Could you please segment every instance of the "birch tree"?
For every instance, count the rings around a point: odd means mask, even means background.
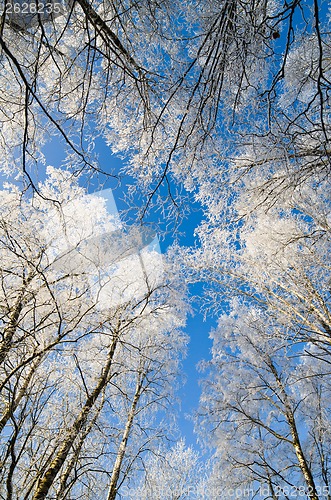
[[[1,28],[2,72],[2,168],[4,172],[23,171],[28,181],[34,183],[31,166],[42,165],[44,144],[49,141],[52,134],[60,136],[68,149],[68,159],[74,170],[106,171],[92,154],[97,137],[103,137],[113,152],[123,155],[128,159],[126,170],[135,177],[145,198],[141,216],[164,184],[171,200],[173,183],[183,184],[188,191],[197,188],[196,197],[204,203],[220,203],[233,183],[256,171],[262,176],[261,195],[272,199],[281,191],[290,189],[308,177],[327,174],[329,170],[329,119],[328,114],[330,75],[329,13],[325,2],[295,0],[284,5],[281,1],[213,2],[197,0],[177,3],[170,0],[133,2],[78,1],[54,5],[49,16],[42,12],[39,17],[12,12],[9,4],[3,11]]]
[[[157,450],[145,461],[145,470],[144,474],[136,488],[128,488],[127,493],[130,498],[139,498],[142,500],[151,500],[191,498],[204,498],[203,480],[205,475],[202,463],[198,454],[190,447],[186,447],[184,441],[180,441],[169,449],[161,449]]]
[[[223,224],[212,214],[200,228],[201,248],[182,252],[189,269],[187,276],[189,280],[202,279],[206,284],[206,309],[220,315],[218,328],[212,335],[214,344],[211,362],[204,365],[210,370],[205,379],[199,414],[198,427],[202,439],[215,449],[215,475],[211,477],[210,489],[221,491],[224,498],[232,498],[238,492],[248,491],[250,498],[288,498],[292,495],[315,499],[329,498],[329,428],[330,300],[330,269],[328,256],[330,249],[330,203],[327,194],[328,181],[317,183],[308,182],[300,190],[294,189],[291,198],[287,194],[277,198],[272,207],[256,203],[256,191],[242,189],[241,196],[233,200],[229,212],[237,215],[239,220]]]
[[[163,265],[157,252],[137,246],[137,231],[127,232],[126,248],[122,240],[116,247],[112,233],[117,234],[118,222],[107,213],[105,200],[99,196],[87,195],[67,171],[49,169],[49,178],[39,186],[40,195],[29,199],[13,186],[3,191],[1,210],[2,293],[1,300],[2,322],[1,411],[1,494],[8,498],[46,498],[50,495],[65,499],[81,495],[85,498],[115,498],[120,487],[138,467],[146,447],[157,446],[166,431],[162,419],[163,411],[171,405],[179,360],[185,348],[186,338],[179,331],[185,316],[181,295],[158,266]]]
[[[103,497],[106,483],[108,499],[113,497],[145,452],[139,436],[141,408],[157,406],[157,393],[143,389],[150,384],[148,359],[153,359],[152,386],[166,367],[163,334],[171,346],[176,323],[165,304],[179,301],[142,268],[137,285],[132,279],[132,270],[139,264],[129,251],[119,266],[120,244],[109,269],[99,271],[110,244],[95,237],[92,227],[113,231],[99,200],[78,202],[80,190],[67,171],[38,186],[34,169],[43,168],[45,147],[56,135],[66,148],[66,162],[72,173],[109,171],[97,162],[93,149],[101,137],[113,152],[126,158],[125,171],[135,179],[137,191],[143,198],[138,216],[143,219],[154,202],[161,208],[164,196],[176,210],[183,203],[174,193],[183,187],[204,210],[204,220],[196,230],[200,247],[174,252],[175,265],[184,270],[188,282],[206,282],[205,312],[231,315],[234,295],[243,306],[243,317],[250,318],[249,308],[265,319],[266,329],[257,323],[245,338],[246,324],[239,324],[239,339],[260,357],[258,367],[240,351],[234,353],[234,365],[240,359],[247,388],[236,384],[242,399],[229,406],[222,401],[217,409],[220,426],[232,447],[229,456],[218,446],[227,475],[240,485],[256,484],[260,474],[275,498],[277,488],[303,481],[309,497],[315,499],[328,484],[328,439],[322,430],[327,412],[321,396],[328,393],[327,369],[330,351],[330,203],[328,198],[330,166],[330,14],[326,3],[316,1],[193,1],[91,2],[79,0],[61,5],[60,11],[25,17],[6,7],[2,13],[0,34],[1,52],[0,161],[3,175],[23,176],[25,189],[30,186],[41,195],[30,203],[19,190],[4,193],[10,208],[2,207],[3,256],[2,285],[3,334],[0,355],[4,363],[4,412],[1,420],[5,446],[3,483],[8,497],[18,494],[42,499],[45,495]],[[153,357],[144,349],[143,332],[147,333],[146,318],[153,320],[153,332],[160,334],[161,349],[149,344]],[[256,406],[249,383],[251,373],[271,391]],[[275,444],[284,460],[276,469],[268,453]],[[240,421],[241,442],[233,435],[237,425],[223,416],[229,410]],[[214,356],[229,356],[230,339],[227,346],[216,342]],[[313,457],[308,456],[300,425],[310,434]],[[265,408],[280,400],[276,424]],[[72,212],[78,209],[91,224],[77,224]],[[254,332],[266,338],[265,353],[260,353]],[[226,386],[212,382],[213,394],[225,395]],[[216,409],[206,406],[206,427],[213,419]],[[94,435],[100,451],[96,458],[89,437]],[[62,383],[61,372],[72,381],[72,392]],[[98,352],[91,366],[84,352]],[[312,412],[304,402],[310,398],[317,407]],[[40,440],[41,427],[48,428],[47,439]],[[125,352],[135,368],[127,371]],[[143,284],[143,293],[138,300],[134,292]],[[274,344],[276,338],[282,339],[279,354]],[[241,454],[245,454],[244,464],[234,465]],[[290,387],[297,387],[299,399],[292,395]],[[57,394],[65,406],[56,408]],[[314,372],[313,359],[322,372]],[[14,476],[23,478],[15,484]]]
[[[212,335],[214,342],[211,362],[204,364],[210,375],[205,379],[199,417],[204,424],[204,436],[209,445],[216,447],[214,473],[211,477],[211,485],[226,498],[233,498],[236,491],[246,491],[249,498],[277,498],[302,497],[316,500],[330,497],[329,487],[330,439],[329,410],[330,397],[329,362],[320,357],[321,351],[313,345],[302,344],[298,338],[296,343],[288,341],[287,332],[262,310],[233,301],[231,312],[221,317],[217,328]]]

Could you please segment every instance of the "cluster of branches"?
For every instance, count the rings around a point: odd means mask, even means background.
[[[231,172],[231,183],[253,170],[273,167],[261,187],[263,195],[274,196],[316,173],[323,175],[329,173],[329,125],[328,110],[330,79],[330,34],[327,6],[318,0],[285,2],[264,0],[207,2],[198,0],[178,3],[171,0],[133,2],[129,1],[94,1],[76,0],[62,5],[56,14],[34,16],[13,12],[6,3],[1,20],[1,124],[2,169],[7,173],[15,167],[29,177],[29,168],[42,160],[41,145],[50,138],[49,133],[61,136],[68,149],[70,164],[76,169],[103,170],[91,153],[96,136],[103,135],[113,152],[124,154],[129,161],[129,171],[138,179],[146,197],[143,215],[162,184],[169,186],[169,179],[181,180],[190,190],[195,184],[200,190],[199,197],[206,203],[214,184],[220,188],[229,186],[222,174]]]
[[[200,248],[174,254],[189,280],[207,282],[207,309],[221,315],[220,326],[214,334],[214,351],[202,399],[201,418],[215,448],[217,464],[209,488],[231,498],[230,486],[252,486],[255,499],[259,485],[267,483],[266,498],[288,498],[285,487],[302,487],[308,499],[330,498],[330,460],[329,377],[331,329],[330,310],[330,141],[331,33],[328,5],[320,0],[234,0],[140,1],[74,1],[63,5],[60,15],[26,17],[4,7],[1,22],[0,168],[6,174],[21,172],[32,185],[31,166],[43,163],[43,146],[53,133],[61,137],[68,149],[68,161],[75,172],[83,170],[103,171],[93,156],[94,140],[102,135],[113,152],[126,155],[129,173],[135,177],[145,201],[140,210],[143,217],[164,184],[173,204],[172,186],[180,181],[204,207],[205,220],[198,229]],[[3,432],[5,445],[3,482],[9,499],[14,493],[13,473],[18,469],[25,495],[65,494],[73,487],[74,495],[95,495],[99,475],[109,477],[109,492],[115,491],[120,476],[113,475],[127,445],[126,431],[142,395],[151,382],[147,360],[161,359],[158,366],[165,366],[163,359],[142,349],[140,332],[150,331],[143,318],[159,318],[153,296],[159,293],[147,284],[144,298],[135,303],[118,301],[110,316],[100,318],[94,295],[86,291],[105,282],[82,271],[82,263],[60,279],[56,269],[43,264],[53,246],[37,238],[37,230],[26,233],[23,212],[16,223],[3,220],[4,262],[11,255],[2,272],[3,330],[1,353],[4,364],[5,418]],[[98,347],[102,361],[87,371],[85,363],[86,345],[95,338],[104,339]],[[58,364],[55,373],[72,373],[74,389],[68,391],[51,371]],[[132,356],[131,378],[122,386],[126,352]],[[112,414],[119,420],[102,430],[98,422]],[[92,434],[100,445],[96,457],[86,437]],[[113,287],[97,294],[102,304],[113,291]],[[57,391],[66,408],[54,409]],[[40,440],[39,420],[50,435]],[[116,457],[113,470],[104,463],[108,456]],[[80,482],[80,467],[89,471]],[[26,236],[23,242],[17,237],[20,228]],[[113,405],[112,390],[120,406]],[[55,431],[64,428],[59,441]],[[117,450],[106,448],[117,441]],[[72,407],[71,397],[81,405]]]
[[[248,498],[271,499],[298,497],[316,500],[330,499],[331,428],[330,423],[330,348],[331,338],[330,279],[330,222],[331,218],[329,164],[329,152],[323,129],[323,116],[316,117],[315,134],[302,127],[299,135],[292,134],[282,143],[282,137],[256,137],[253,144],[242,144],[244,154],[233,159],[233,164],[239,173],[237,179],[229,174],[231,188],[225,201],[208,193],[210,201],[205,220],[198,230],[201,248],[179,251],[187,267],[188,280],[203,280],[206,284],[206,311],[220,314],[218,328],[212,333],[213,349],[211,361],[203,365],[206,370],[200,408],[197,418],[201,439],[215,451],[215,465],[210,487],[223,492],[223,498],[232,499],[234,491],[247,492]],[[301,95],[293,89],[298,102]]]
[[[254,153],[263,166],[253,162],[241,182],[234,185],[227,203],[211,201],[206,219],[198,229],[201,245],[198,249],[178,250],[185,263],[188,281],[202,280],[206,285],[205,307],[207,312],[220,315],[217,329],[212,333],[213,349],[211,360],[203,365],[207,373],[204,379],[197,429],[206,445],[214,449],[215,465],[210,487],[223,492],[223,498],[232,499],[235,490],[246,491],[249,498],[271,499],[298,497],[316,500],[330,499],[331,450],[330,401],[331,326],[330,289],[331,268],[329,259],[331,226],[330,183],[325,171],[321,176],[319,160],[311,158],[311,174],[298,183],[268,192],[272,175],[285,179],[280,163],[276,169],[273,161],[263,158],[264,145],[262,139]]]
[[[0,358],[1,402],[0,435],[1,451],[0,496],[7,499],[80,498],[115,498],[121,486],[134,477],[134,471],[142,467],[146,450],[157,448],[165,430],[161,417],[170,406],[179,360],[185,346],[185,338],[177,330],[183,320],[179,310],[179,297],[171,296],[176,291],[162,277],[161,258],[152,251],[140,256],[130,253],[125,257],[124,248],[116,256],[116,248],[107,253],[107,262],[102,263],[102,243],[116,226],[107,214],[102,197],[86,196],[67,172],[53,170],[43,185],[38,186],[44,197],[26,198],[14,187],[1,192],[0,220],[1,242],[1,290],[0,294],[1,326]],[[130,249],[135,243],[129,232],[125,242]],[[99,246],[94,243],[97,232],[102,235]],[[166,424],[169,438],[172,424],[170,417]],[[87,251],[89,240],[94,244],[93,251]]]

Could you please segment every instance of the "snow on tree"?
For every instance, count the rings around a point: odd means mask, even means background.
[[[12,11],[10,1],[2,11],[0,26],[0,121],[0,168],[3,175],[24,179],[23,188],[4,188],[1,203],[1,318],[3,330],[0,347],[3,395],[1,425],[4,448],[1,480],[7,497],[24,494],[33,498],[104,497],[115,498],[121,485],[145,462],[150,442],[159,435],[157,417],[151,429],[149,412],[168,399],[186,338],[177,332],[185,310],[173,311],[182,301],[175,275],[183,273],[187,282],[205,282],[204,309],[220,316],[200,409],[201,417],[214,445],[216,465],[206,484],[212,496],[231,497],[229,487],[255,488],[267,484],[265,498],[278,498],[279,488],[301,486],[308,499],[329,498],[329,377],[331,324],[330,301],[330,8],[323,0],[194,1],[151,0],[114,2],[77,0],[61,4],[61,11],[38,15]],[[196,229],[197,247],[172,250],[172,278],[160,277],[157,254],[131,251],[141,244],[141,232],[132,228],[123,240],[123,227],[109,217],[100,197],[89,197],[70,177],[82,171],[103,173],[94,153],[97,140],[102,137],[112,152],[127,158],[125,169],[136,181],[132,187],[142,196],[139,217],[144,218],[154,201],[162,213],[163,198],[180,211],[182,187],[204,210],[204,220]],[[44,147],[55,136],[65,146],[69,171],[51,170],[44,184],[35,182],[34,168],[44,168]],[[25,190],[31,186],[39,194],[28,200]],[[166,461],[156,463],[163,472]]]
[[[209,214],[209,218],[199,228],[201,248],[178,251],[188,268],[186,272],[189,280],[203,280],[206,284],[206,308],[220,314],[219,327],[212,333],[213,345],[212,359],[207,362],[197,428],[201,437],[215,451],[215,468],[210,480],[210,487],[221,491],[224,498],[233,498],[235,490],[249,492],[250,498],[288,498],[291,494],[315,500],[328,497],[330,470],[330,409],[329,380],[331,329],[330,293],[330,204],[327,178],[317,183],[311,179],[305,185],[295,186],[290,197],[288,191],[276,197],[270,206],[270,197],[263,203],[259,201],[260,192],[249,184],[241,185],[221,221],[222,212]],[[255,173],[257,183],[262,179]]]
[[[131,498],[138,498],[142,500],[169,500],[189,498],[204,498],[203,481],[205,474],[204,468],[199,456],[192,448],[186,447],[184,441],[180,441],[168,449],[160,449],[155,451],[145,463],[145,472],[136,488],[128,488],[127,494]]]
[[[102,136],[113,152],[122,154],[129,160],[126,170],[138,179],[145,201],[142,214],[163,184],[171,190],[172,182],[182,182],[189,191],[197,188],[196,197],[206,203],[224,198],[227,189],[252,171],[262,171],[261,194],[271,199],[311,176],[326,175],[329,170],[329,145],[330,17],[326,2],[296,0],[284,4],[278,0],[218,2],[196,0],[183,2],[144,0],[138,4],[127,0],[116,3],[112,2],[78,0],[61,4],[60,13],[55,12],[51,19],[41,15],[27,26],[28,14],[10,12],[10,2],[2,14],[1,45],[1,123],[2,170],[7,173],[23,171],[32,184],[31,167],[43,163],[43,146],[54,135],[61,137],[68,150],[68,159],[74,170],[105,171],[93,155],[96,138]]]
[[[289,341],[287,331],[263,310],[242,303],[238,300],[233,300],[230,314],[221,315],[217,329],[211,334],[214,341],[212,360],[204,365],[209,374],[204,382],[199,421],[203,428],[204,439],[208,445],[216,448],[214,470],[211,477],[225,498],[230,498],[233,490],[250,491],[252,498],[260,492],[267,491],[266,495],[257,498],[286,498],[286,491],[293,491],[293,496],[303,495],[315,500],[329,487],[330,465],[330,430],[329,423],[330,399],[329,362],[319,357],[321,351],[311,344]]]
[[[179,291],[166,275],[155,271],[153,264],[161,264],[150,251],[151,262],[141,274],[136,267],[134,273],[128,271],[126,254],[121,276],[119,254],[108,252],[108,262],[92,258],[84,245],[99,233],[103,237],[116,230],[116,221],[107,214],[105,200],[99,196],[87,195],[68,172],[51,169],[45,182],[39,186],[39,195],[28,198],[13,186],[3,190],[1,200],[1,320],[2,326],[1,363],[1,494],[11,498],[27,497],[38,499],[54,496],[64,498],[80,495],[86,498],[115,498],[120,487],[139,464],[145,448],[157,446],[164,433],[171,433],[171,418],[166,420],[164,411],[170,407],[178,373],[178,363],[185,349],[186,338],[179,330],[183,325],[185,310]],[[125,293],[120,300],[107,290],[108,304],[102,293],[108,268],[110,282],[113,266],[117,267],[117,290],[120,277]],[[63,250],[70,257],[82,245],[82,262],[69,272],[66,266],[54,266],[54,262],[63,257]],[[127,244],[136,245],[136,233],[127,232]]]

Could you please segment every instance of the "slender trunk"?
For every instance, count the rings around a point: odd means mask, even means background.
[[[13,414],[21,401],[25,394],[32,377],[41,361],[39,358],[33,365],[30,370],[26,377],[22,386],[19,391],[17,397],[13,401],[9,403],[0,420],[0,434],[4,428],[6,424]]]
[[[12,500],[13,496],[13,482],[14,474],[17,462],[17,459],[15,451],[15,447],[16,441],[19,433],[19,429],[14,421],[14,431],[12,436],[9,442],[9,450],[11,458],[11,462],[9,468],[7,477],[6,481],[7,491],[7,495],[6,500]]]
[[[310,500],[319,500],[319,499],[314,481],[311,471],[309,467],[302,449],[301,444],[296,425],[293,413],[292,411],[286,415],[290,426],[293,442],[293,444],[300,468],[307,484],[309,493],[308,493]]]
[[[127,420],[120,445],[117,454],[116,460],[113,469],[108,492],[107,500],[115,500],[117,493],[117,486],[123,460],[126,452],[127,444],[136,410],[141,394],[142,386],[144,378],[144,374],[139,374],[134,396],[128,416]]]
[[[13,338],[17,329],[18,322],[21,312],[23,308],[23,300],[26,292],[25,289],[27,285],[31,282],[34,276],[31,272],[26,279],[23,279],[23,284],[24,288],[20,292],[16,300],[15,304],[11,313],[9,317],[9,322],[8,327],[4,329],[2,342],[0,344],[0,364],[3,363],[9,350],[10,350]]]
[[[68,493],[68,480],[73,469],[78,459],[83,445],[86,438],[90,432],[100,412],[99,410],[95,415],[91,422],[89,423],[88,427],[84,433],[80,436],[74,453],[61,476],[59,489],[55,497],[59,500],[64,499]],[[101,408],[103,405],[102,401]]]
[[[9,319],[9,324],[4,331],[3,335],[3,339],[0,345],[0,364],[3,363],[10,348],[12,343],[12,340],[16,331],[19,318],[21,312],[23,307],[23,302],[24,292],[22,292],[18,298]]]
[[[82,409],[72,426],[66,437],[60,446],[55,456],[47,470],[38,482],[37,488],[33,497],[32,500],[40,500],[46,498],[49,490],[53,484],[59,471],[64,463],[73,444],[87,420],[90,412],[100,394],[109,381],[109,376],[115,351],[118,341],[118,333],[117,333],[112,343],[108,356],[106,365],[103,370],[102,374],[98,380],[97,384],[92,393],[88,396]]]
[[[309,466],[306,460],[301,444],[294,416],[289,399],[282,382],[278,375],[279,374],[270,359],[269,365],[276,379],[277,383],[282,395],[284,401],[285,411],[286,418],[290,428],[292,439],[292,443],[297,457],[298,463],[307,485],[309,493],[308,494],[310,500],[319,500],[314,479]]]

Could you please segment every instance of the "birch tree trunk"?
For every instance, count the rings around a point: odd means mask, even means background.
[[[119,332],[117,331],[111,345],[106,364],[94,390],[87,399],[81,411],[61,445],[50,465],[44,475],[39,481],[32,500],[40,500],[46,498],[49,490],[53,484],[73,445],[82,428],[86,423],[89,415],[96,401],[104,388],[108,383],[113,360],[119,337]]]
[[[32,378],[36,371],[42,359],[39,357],[36,362],[34,362],[21,387],[18,393],[16,398],[15,398],[7,404],[7,407],[0,419],[0,435],[8,421],[12,415],[15,411],[23,397],[26,395],[28,387]]]
[[[311,500],[319,500],[314,479],[302,448],[301,442],[298,431],[294,414],[289,401],[288,395],[273,363],[270,361],[270,367],[275,377],[282,396],[284,400],[284,403],[287,421],[290,428],[292,438],[292,442],[298,461],[299,466],[306,483],[308,490],[308,495]]]
[[[136,411],[137,406],[141,395],[143,386],[143,382],[145,375],[144,373],[139,373],[138,379],[133,400],[130,409],[120,445],[118,451],[112,474],[108,493],[107,500],[115,500],[117,493],[117,486],[122,464],[125,453],[127,448],[127,444]]]
[[[17,329],[17,326],[19,322],[20,315],[22,311],[24,303],[24,299],[26,294],[26,288],[32,280],[34,276],[34,272],[30,272],[26,278],[27,279],[23,279],[23,288],[19,293],[14,306],[11,313],[9,317],[9,322],[8,327],[4,330],[3,335],[3,339],[0,345],[0,365],[4,362],[9,351],[11,347],[12,341]]]

